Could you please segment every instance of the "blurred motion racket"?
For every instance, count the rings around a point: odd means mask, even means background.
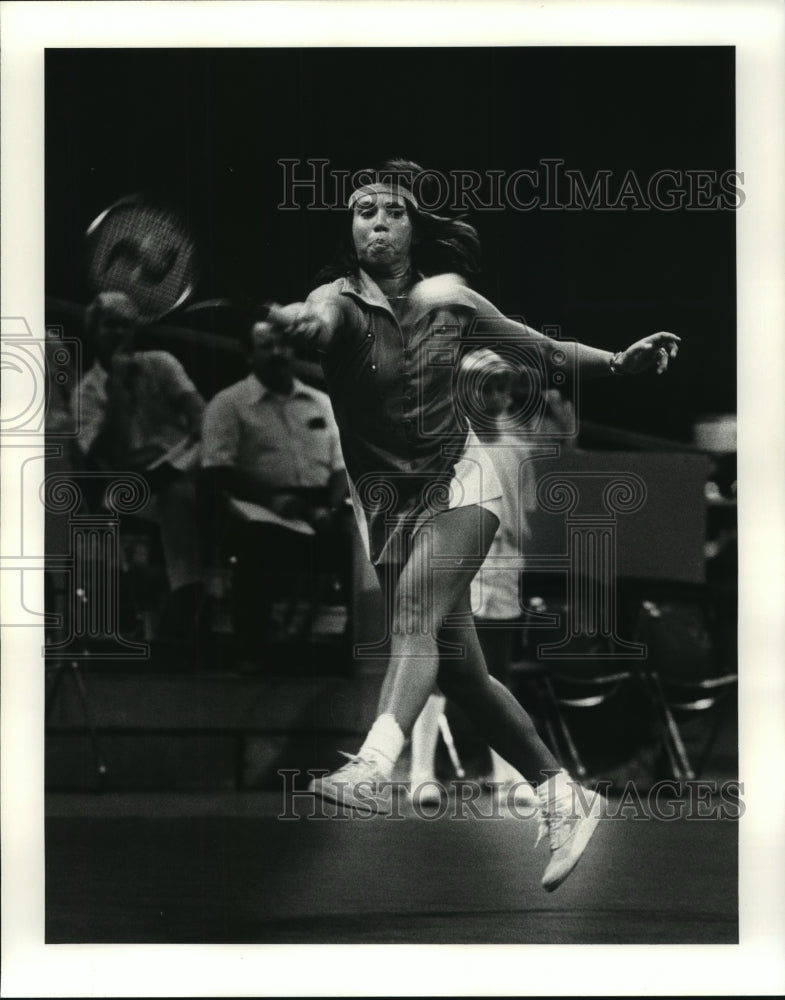
[[[195,244],[187,228],[176,214],[142,195],[134,195],[122,199],[103,211],[89,226],[86,233],[88,278],[95,294],[106,290],[125,292],[133,302],[141,322],[148,323],[161,318],[185,303],[193,292],[196,281]]]

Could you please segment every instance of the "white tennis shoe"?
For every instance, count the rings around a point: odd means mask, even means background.
[[[363,756],[340,752],[349,762],[334,772],[321,778],[315,778],[308,784],[309,791],[321,798],[336,802],[343,806],[367,813],[390,813],[392,797],[392,790],[388,775],[376,758],[370,755]]]
[[[551,780],[537,789],[540,806],[540,823],[535,847],[547,834],[551,855],[541,882],[543,888],[550,893],[558,888],[570,874],[578,863],[604,811],[605,799],[598,793],[589,791],[568,779],[555,788]]]

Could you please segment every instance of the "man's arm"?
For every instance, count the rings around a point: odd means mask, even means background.
[[[150,362],[154,361],[160,386],[174,402],[186,425],[189,438],[197,440],[201,437],[205,406],[203,398],[180,362],[168,352],[161,351],[149,354]]]
[[[188,426],[189,437],[195,440],[201,437],[203,421],[205,410],[205,403],[201,395],[197,390],[193,389],[194,390],[183,393],[179,401]]]

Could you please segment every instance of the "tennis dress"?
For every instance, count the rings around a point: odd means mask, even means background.
[[[356,517],[367,550],[373,564],[405,561],[412,538],[434,515],[452,508],[479,505],[495,510],[503,493],[492,462],[472,430],[460,390],[460,374],[466,354],[488,346],[475,336],[478,304],[486,302],[468,288],[456,285],[447,303],[423,303],[408,318],[404,329],[375,282],[362,270],[357,277],[345,277],[316,289],[308,298],[311,303],[342,295],[351,301],[346,324],[338,329],[323,354],[322,365],[339,431]]]

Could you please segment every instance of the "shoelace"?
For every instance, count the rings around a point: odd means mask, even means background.
[[[338,753],[348,759],[348,763],[342,766],[339,770],[334,773],[340,773],[345,774],[350,771],[353,767],[363,767],[377,769],[378,765],[375,760],[366,758],[359,754],[354,754],[342,751],[338,751]]]
[[[354,754],[342,751],[338,751],[338,753],[348,759],[349,763],[341,768],[341,771],[353,765],[363,765],[378,769],[380,766],[376,756],[370,757],[365,757],[360,754]],[[384,755],[374,749],[374,754],[384,757]]]
[[[573,825],[568,821],[576,819],[572,815],[569,807],[566,815],[559,812],[559,800],[553,803],[553,810],[547,810],[541,806],[536,843],[535,848],[547,834],[550,848],[553,852],[561,847],[573,834]]]
[[[358,754],[354,754],[342,751],[338,751],[338,753],[348,759],[349,764],[344,765],[339,769],[342,771],[348,770],[351,765],[364,764],[370,763]]]

